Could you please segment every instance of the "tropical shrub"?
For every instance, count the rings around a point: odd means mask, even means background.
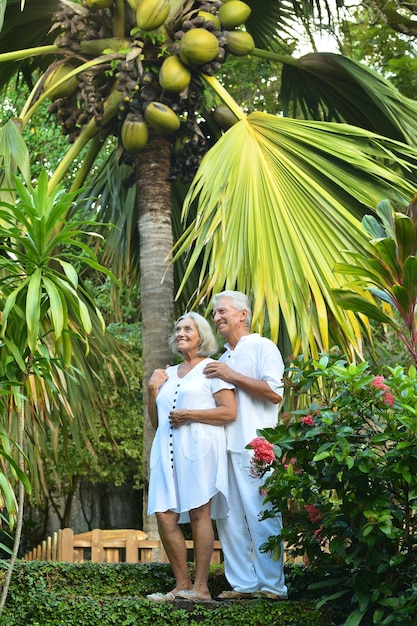
[[[293,410],[277,428],[261,431],[271,448],[263,454],[256,439],[250,446],[259,449],[253,460],[253,471],[266,475],[265,488],[266,500],[272,504],[272,511],[264,515],[273,515],[281,510],[284,520],[283,536],[290,556],[304,556],[305,563],[328,585],[334,584],[335,591],[328,599],[348,598],[354,609],[346,624],[372,623],[379,624],[412,624],[417,606],[415,543],[417,516],[417,373],[413,366],[406,371],[403,367],[388,368],[386,377],[372,375],[366,362],[354,366],[335,353],[312,360],[294,359],[288,370],[289,384],[297,395],[309,395],[307,407]],[[265,547],[279,554],[281,547],[280,537],[272,537]],[[271,464],[271,449],[276,457]]]

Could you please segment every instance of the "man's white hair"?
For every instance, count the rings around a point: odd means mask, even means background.
[[[224,298],[228,298],[232,307],[239,311],[247,310],[247,316],[245,321],[248,328],[250,328],[252,316],[251,308],[248,297],[244,293],[237,291],[229,290],[225,290],[225,291],[215,294],[212,300],[212,305],[213,307],[217,304],[218,300]]]

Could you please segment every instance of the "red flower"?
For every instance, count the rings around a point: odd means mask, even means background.
[[[393,406],[394,402],[394,398],[393,394],[387,391],[384,391],[383,396],[383,402],[389,406]]]
[[[297,460],[295,457],[292,457],[289,461],[289,463],[287,463],[286,456],[285,454],[282,458],[282,462],[285,470],[287,470],[290,464],[291,465],[292,465],[294,473],[296,474],[301,473],[301,469],[296,469],[295,467]]]
[[[387,389],[387,385],[385,384],[385,380],[384,376],[380,375],[376,376],[375,376],[373,380],[370,384],[374,388],[382,390],[386,390]]]
[[[310,521],[313,523],[317,522],[321,519],[322,515],[320,509],[316,506],[311,504],[307,504],[304,508]]]
[[[268,464],[273,463],[276,459],[275,453],[272,444],[262,437],[257,437],[250,442],[247,446],[254,450],[254,455],[253,459],[256,461],[261,462]]]
[[[389,390],[389,386],[385,384],[385,380],[383,376],[379,375],[380,376],[375,376],[373,380],[370,384],[374,388],[383,391],[382,398],[385,404],[389,406],[393,406],[395,400],[393,394]]]
[[[312,415],[310,414],[301,418],[302,423],[309,426],[315,426],[315,422]]]

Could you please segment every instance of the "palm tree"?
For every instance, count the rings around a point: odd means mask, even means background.
[[[359,219],[385,197],[404,207],[412,194],[416,163],[417,105],[402,96],[376,73],[339,55],[314,53],[297,59],[280,49],[282,33],[313,15],[316,2],[287,4],[277,0],[251,0],[238,4],[239,18],[219,0],[87,0],[83,2],[27,0],[21,13],[19,0],[2,0],[7,12],[0,40],[0,85],[4,85],[18,69],[34,86],[18,122],[24,127],[44,100],[52,96],[51,106],[71,144],[48,184],[51,189],[73,170],[72,191],[90,183],[83,197],[98,196],[103,219],[119,226],[108,239],[106,257],[114,272],[125,280],[140,280],[143,333],[143,369],[145,382],[153,369],[170,361],[166,340],[172,327],[174,284],[182,304],[207,306],[212,291],[233,287],[254,295],[254,327],[269,325],[272,339],[288,339],[288,351],[316,353],[334,343],[352,351],[361,351],[361,328],[353,313],[339,309],[330,292],[343,284],[340,276],[333,273],[334,263],[345,260],[345,248],[365,255],[369,245]],[[271,59],[271,73],[282,67],[282,97],[285,115],[302,113],[304,120],[253,112],[247,116],[215,77],[227,56],[249,54]],[[234,125],[217,115],[211,103],[224,103],[233,115]],[[173,59],[181,80],[160,69],[165,58]],[[111,150],[105,167],[94,169],[97,158],[106,149]],[[153,431],[145,427],[145,451],[149,450]],[[96,210],[96,201],[86,201],[86,206]],[[13,156],[13,141],[5,149]],[[66,70],[60,79],[56,68]]]

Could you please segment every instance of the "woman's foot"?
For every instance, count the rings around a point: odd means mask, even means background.
[[[147,599],[156,602],[169,602],[174,601],[177,596],[180,592],[189,591],[192,586],[184,588],[176,587],[171,591],[166,593],[160,593],[160,592],[147,595]]]
[[[153,593],[146,596],[147,599],[154,602],[170,602],[174,601],[176,597],[172,592],[163,593],[157,592],[159,593]]]
[[[205,593],[202,593],[192,589],[184,590],[177,593],[176,596],[178,598],[184,599],[195,602],[204,602],[211,601],[211,596],[209,592]]]

